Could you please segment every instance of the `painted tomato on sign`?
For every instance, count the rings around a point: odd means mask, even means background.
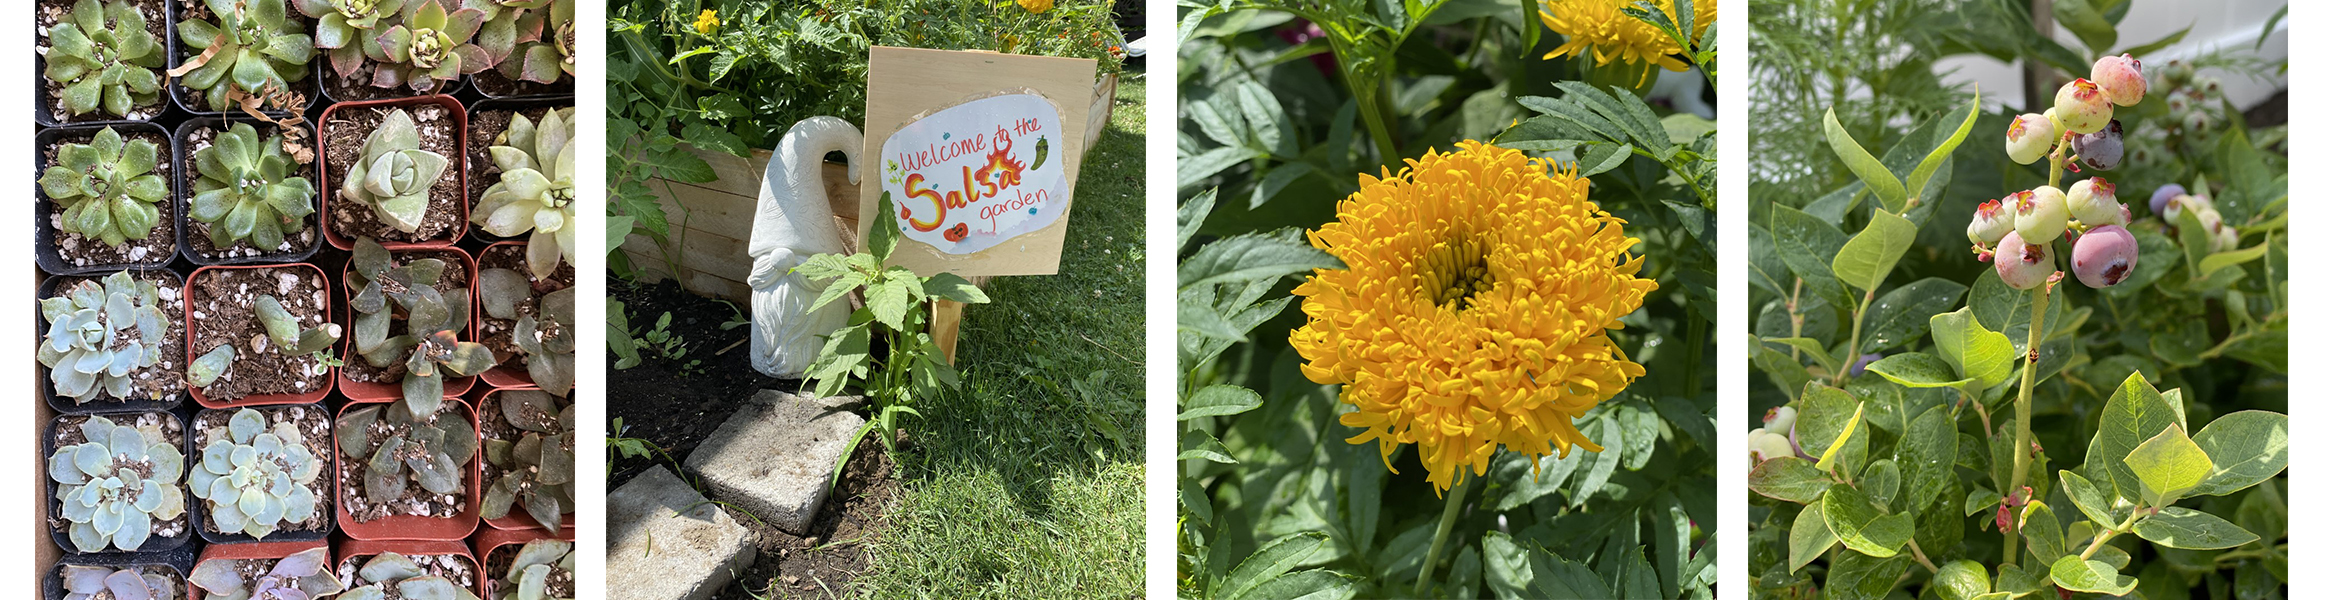
[[[883,195],[895,203],[899,229],[907,238],[927,244],[946,254],[969,254],[991,248],[1014,237],[1044,228],[1065,212],[1071,193],[1062,158],[1064,130],[1056,107],[1046,99],[1032,94],[1006,94],[969,101],[937,112],[904,126],[882,142]]]

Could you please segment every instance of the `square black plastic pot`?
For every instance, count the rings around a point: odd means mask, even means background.
[[[239,108],[226,111],[209,110],[200,93],[185,87],[178,77],[169,77],[164,85],[171,102],[181,111],[199,116],[216,116],[230,112],[240,114]],[[301,94],[310,101],[304,108],[307,114],[313,114],[319,103],[318,59],[310,58],[306,66],[310,74],[302,81],[290,82],[291,91]],[[186,14],[188,0],[169,0],[168,5],[171,22],[170,45],[166,63],[170,70],[180,67],[182,53],[174,23]],[[312,36],[318,26],[315,20],[307,17],[292,4],[295,0],[284,0],[287,18],[296,19],[304,25],[306,34]],[[285,116],[289,112],[269,109],[261,111],[274,116]]]
[[[187,394],[182,391],[165,400],[100,400],[86,405],[78,404],[71,398],[57,394],[48,379],[49,368],[35,361],[36,375],[51,409],[57,413],[81,415],[108,413],[131,413],[151,411],[173,411],[184,405]],[[94,275],[50,276],[39,284],[36,298],[44,299],[58,296],[63,281],[69,277],[102,277]],[[137,274],[166,274],[183,300],[184,275],[168,269],[136,269]],[[44,342],[50,327],[36,303],[34,310],[36,344]],[[182,343],[176,347],[165,351],[165,358],[182,361],[186,353]],[[168,316],[187,327],[182,310]],[[192,339],[190,329],[181,338],[181,342]]]
[[[487,111],[504,111],[521,112],[537,108],[564,108],[576,106],[573,96],[539,96],[501,99],[489,97],[468,104],[469,122],[473,129],[477,114]],[[503,241],[525,241],[530,239],[530,232],[513,237],[495,236],[472,222],[469,227],[468,237],[488,244]],[[460,152],[472,178],[482,177],[487,165],[477,165],[466,162],[468,149],[464,147]],[[471,219],[477,218],[473,208],[481,203],[482,193],[470,194]],[[484,132],[470,131],[468,140],[475,141],[481,139],[489,145],[492,137],[477,138]],[[492,132],[494,136],[500,132]]]
[[[214,533],[198,523],[189,524],[205,542],[212,544],[235,544],[289,542],[312,542],[326,540],[336,529],[335,511],[319,506],[325,527],[314,531],[276,531],[262,540],[242,533]],[[192,471],[196,468],[203,449],[196,446],[197,438],[192,428],[199,422],[201,416],[211,413],[226,413],[230,415],[245,408],[262,411],[278,410],[301,406],[321,413],[328,426],[325,436],[335,435],[336,419],[333,411],[322,402],[301,405],[273,405],[223,409],[199,409],[187,420],[186,451],[188,458],[188,481]],[[327,482],[318,500],[336,501],[335,479],[337,475],[332,457],[317,455],[314,460],[323,461],[323,468],[317,480]],[[194,496],[188,483],[187,500],[189,506],[202,503],[206,507],[207,500]],[[337,451],[333,444],[331,452]]]
[[[174,261],[178,253],[174,242],[167,252],[140,262],[77,266],[66,262],[55,244],[60,234],[47,216],[55,205],[40,188],[38,178],[47,165],[41,155],[51,144],[63,139],[92,136],[108,126],[93,124],[65,126],[40,130],[35,136],[33,157],[35,161],[33,173],[34,199],[30,207],[34,214],[36,261],[41,270],[53,275],[73,275],[100,274],[127,269],[136,270],[161,268]],[[170,132],[154,123],[127,123],[110,126],[119,132],[139,132],[156,134],[169,139]],[[174,142],[167,144],[168,156],[157,155],[157,163],[164,160],[176,163],[176,147]],[[173,183],[172,195],[177,194]]]
[[[114,125],[166,121],[172,117],[171,112],[176,105],[165,91],[158,99],[157,113],[149,119],[115,119],[72,121],[58,121],[53,114],[53,106],[46,92],[45,56],[36,54],[32,91],[34,95],[35,122],[44,127],[88,125]],[[164,38],[162,48],[165,53],[165,66],[168,57],[175,56],[178,45],[175,20],[164,14],[163,22]],[[156,75],[162,79],[162,85],[166,87],[172,85],[162,69],[156,69]],[[170,2],[163,2],[165,8],[170,7]]]
[[[190,542],[198,537],[193,532],[203,517],[201,504],[188,491],[186,505],[187,531],[175,537],[151,537],[136,551],[113,550],[89,553],[80,552],[69,538],[69,531],[46,527],[54,544],[64,553],[77,561],[105,559],[132,560],[192,552],[194,548]],[[58,520],[61,513],[61,503],[56,497],[59,484],[45,473],[47,462],[55,452],[55,433],[62,420],[69,417],[98,416],[112,417],[152,412],[159,412],[177,420],[186,439],[191,439],[191,431],[184,410],[172,411],[135,411],[100,413],[92,415],[57,415],[42,431],[40,463],[41,479],[45,482],[44,497],[48,520]],[[182,474],[177,484],[182,488],[186,487],[186,478]]]
[[[324,78],[327,70],[331,70],[328,61],[327,51],[318,49],[317,58],[309,61],[317,66],[313,78],[314,86],[318,91],[321,104],[334,104],[346,102],[398,99],[441,95],[463,97],[470,88],[468,75],[463,75],[440,84],[436,90],[424,93],[414,92],[407,87],[399,88],[396,92],[370,98],[339,98],[330,91],[330,86],[324,84]],[[332,76],[337,76],[333,70]]]
[[[169,552],[112,556],[92,555],[69,556],[48,567],[44,575],[42,588],[44,600],[63,600],[66,594],[63,584],[62,575],[64,566],[90,566],[116,569],[147,566],[165,568],[176,575],[181,586],[191,587],[191,583],[186,579],[196,559],[195,549],[189,545]],[[188,590],[181,588],[176,591],[182,597]]]
[[[204,128],[222,131],[236,123],[249,123],[263,135],[280,130],[278,126],[248,118],[244,115],[222,116],[198,116],[181,123],[170,138],[181,163],[175,171],[177,193],[173,195],[177,212],[176,239],[178,253],[197,265],[210,266],[293,263],[306,261],[327,243],[321,229],[319,204],[321,195],[330,192],[323,189],[317,163],[322,160],[319,145],[315,160],[300,168],[300,176],[306,177],[316,188],[317,197],[309,199],[310,207],[317,210],[305,217],[313,237],[306,249],[244,256],[206,257],[196,251],[190,210],[193,183],[201,176],[183,163],[193,157],[194,150],[188,145],[189,133]],[[311,141],[319,139],[313,123],[300,125]]]

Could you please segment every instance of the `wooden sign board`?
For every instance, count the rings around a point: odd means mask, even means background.
[[[876,47],[870,49],[864,154],[867,168],[862,185],[857,239],[864,239],[885,195],[893,201],[902,237],[889,262],[925,275],[948,271],[963,276],[1044,275],[1056,273],[1083,152],[1097,64],[1094,60],[975,52]]]

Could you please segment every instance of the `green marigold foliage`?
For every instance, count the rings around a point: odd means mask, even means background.
[[[350,304],[357,314],[354,320],[355,349],[374,367],[388,368],[400,361],[406,366],[402,381],[403,405],[415,419],[434,414],[443,401],[443,382],[447,374],[459,377],[474,376],[497,364],[489,349],[479,343],[459,341],[456,333],[467,328],[471,298],[466,288],[436,289],[448,264],[432,257],[397,265],[389,252],[370,238],[358,239],[352,258],[353,273],[345,280],[349,288],[357,291]],[[389,337],[395,320],[405,321],[405,334]]]
[[[575,556],[571,553],[573,542],[550,539],[529,541],[522,547],[495,589],[494,600],[548,600],[547,579],[554,572],[561,571],[571,575],[575,567]]]
[[[383,600],[390,598],[391,589],[396,598],[407,600],[480,600],[472,592],[441,576],[428,575],[422,567],[404,555],[389,552],[376,555],[359,569],[358,586],[339,596],[340,600]]]
[[[174,600],[177,596],[172,578],[157,571],[136,567],[120,569],[98,566],[64,565],[62,569],[62,582],[65,592],[63,600],[100,600],[106,598],[114,600]]]
[[[563,399],[535,390],[501,391],[501,412],[504,420],[524,433],[517,441],[487,440],[484,447],[487,460],[502,470],[501,478],[489,483],[483,498],[482,515],[486,518],[504,518],[513,506],[520,505],[534,520],[554,532],[560,529],[562,517],[574,509],[573,487],[574,473],[574,407]],[[510,579],[516,579],[517,572],[513,568]]]
[[[156,70],[164,66],[163,46],[149,31],[142,13],[128,0],[103,3],[98,0],[79,0],[66,20],[49,29],[44,77],[64,86],[63,107],[75,117],[101,109],[117,117],[125,117],[133,107],[157,103],[161,79]]]
[[[512,339],[525,356],[528,373],[536,386],[553,395],[564,397],[571,391],[574,379],[574,289],[569,287],[534,296],[530,280],[514,270],[496,268],[483,270],[479,276],[479,291],[484,312],[491,318],[515,321]]]
[[[430,188],[447,170],[450,161],[444,156],[421,148],[417,127],[409,113],[402,109],[396,109],[387,115],[376,129],[366,138],[357,161],[349,165],[338,194],[341,199],[371,208],[380,220],[401,231],[409,233],[418,230],[428,209]]]
[[[69,536],[78,552],[106,552],[107,548],[136,552],[147,541],[154,521],[175,519],[184,513],[185,502],[179,479],[185,468],[183,455],[158,429],[119,425],[104,416],[93,416],[79,426],[86,442],[58,448],[48,461],[48,476],[56,485],[57,515],[69,522]]]
[[[158,306],[159,287],[149,281],[137,281],[125,271],[106,276],[101,282],[83,281],[74,285],[65,295],[41,300],[42,315],[49,325],[47,336],[40,345],[35,357],[50,370],[50,380],[56,392],[84,404],[104,396],[131,401],[136,375],[169,354],[163,346],[170,319]]]
[[[64,207],[59,229],[118,246],[131,239],[145,240],[158,223],[159,213],[156,204],[169,198],[169,186],[155,171],[160,146],[147,140],[126,140],[110,126],[97,133],[88,144],[64,144],[58,149],[56,162],[45,169],[39,181],[44,194]]]
[[[214,432],[212,441],[204,450],[200,467],[191,470],[190,482],[195,496],[205,499],[213,524],[222,532],[245,534],[261,540],[284,524],[303,522],[316,516],[316,495],[307,487],[315,482],[323,464],[305,447],[305,436],[288,418],[269,427],[266,414],[245,407],[232,416],[224,431]]]
[[[188,89],[202,92],[205,105],[212,111],[225,111],[234,107],[234,92],[257,94],[287,88],[290,82],[302,81],[315,48],[301,21],[290,16],[284,0],[203,0],[215,22],[189,18],[178,23],[178,36],[187,51],[209,55],[205,61],[194,55],[173,72]]]
[[[286,235],[296,233],[305,227],[304,217],[313,213],[316,189],[308,179],[297,174],[299,166],[282,148],[283,138],[279,134],[261,137],[250,123],[235,123],[209,146],[195,151],[197,177],[192,184],[191,217],[211,225],[210,241],[221,250],[245,240],[260,251],[271,252],[281,249]]]
[[[553,274],[560,261],[572,261],[575,253],[573,214],[575,156],[572,107],[547,112],[538,126],[522,113],[514,115],[508,128],[487,148],[500,172],[500,180],[486,190],[471,216],[472,222],[495,235],[511,237],[532,231],[527,248],[527,264],[535,277],[545,279]]]
[[[315,547],[276,560],[266,574],[247,581],[241,574],[243,564],[265,559],[229,560],[207,560],[198,565],[187,577],[188,581],[208,592],[209,597],[224,600],[327,598],[345,589],[343,584],[327,570],[327,548]]]

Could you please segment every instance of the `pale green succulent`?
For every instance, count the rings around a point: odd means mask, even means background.
[[[172,578],[154,568],[133,566],[119,569],[99,566],[63,565],[62,572],[63,600],[173,600],[179,596]]]
[[[500,179],[484,192],[470,219],[494,235],[509,237],[532,231],[527,248],[527,266],[536,278],[548,279],[562,260],[571,261],[575,256],[574,188],[575,162],[579,153],[574,146],[574,111],[571,107],[548,111],[538,125],[521,113],[514,115],[507,129],[496,138],[488,150],[500,172]]]
[[[405,492],[407,467],[423,489],[438,494],[460,494],[463,481],[463,466],[478,451],[478,440],[473,423],[455,412],[414,417],[399,409],[386,409],[379,405],[368,405],[344,413],[335,424],[339,448],[350,460],[367,461],[363,484],[367,497],[381,501],[397,498]],[[367,431],[380,420],[384,411],[390,435],[378,444],[370,443]]]
[[[96,0],[77,0],[68,18],[49,29],[44,77],[63,86],[62,104],[69,114],[78,116],[101,109],[117,117],[125,117],[136,106],[158,103],[161,78],[156,71],[165,65],[164,46],[152,35],[140,10],[128,0],[113,0],[106,4]]]
[[[110,126],[96,134],[88,144],[62,144],[57,153],[57,163],[45,168],[39,183],[46,197],[64,206],[59,229],[98,240],[110,246],[118,246],[131,239],[145,240],[159,221],[158,203],[169,198],[168,183],[154,172],[160,147],[144,139],[126,140]]]
[[[574,543],[553,539],[541,539],[525,543],[511,563],[502,579],[495,587],[494,600],[552,600],[548,593],[547,580],[553,572],[562,571],[570,575],[575,570],[575,556],[571,551]]]
[[[154,522],[175,519],[185,513],[185,499],[179,482],[185,468],[183,455],[157,428],[145,429],[117,424],[103,416],[91,416],[79,426],[86,442],[58,448],[48,461],[48,477],[57,484],[58,516],[70,522],[69,537],[79,552],[101,552],[110,547],[125,551],[137,551],[148,540]]]
[[[370,207],[381,221],[405,233],[417,232],[428,209],[430,187],[446,173],[449,162],[444,156],[421,148],[417,126],[407,111],[395,108],[363,142],[359,159],[348,166],[338,194],[344,200]]]
[[[536,387],[559,397],[567,396],[572,388],[575,375],[574,310],[575,291],[571,286],[535,296],[530,281],[522,274],[510,269],[484,269],[479,275],[479,294],[483,309],[490,318],[515,321],[511,339],[526,357],[526,368]]]
[[[197,177],[193,182],[190,216],[198,221],[212,224],[209,235],[212,245],[223,250],[244,239],[261,252],[274,252],[283,244],[285,236],[305,228],[304,217],[315,212],[313,200],[317,192],[312,182],[297,173],[299,167],[290,154],[282,150],[283,138],[279,134],[261,138],[251,124],[238,122],[216,137],[212,144],[195,152]]]
[[[168,353],[163,346],[170,321],[159,305],[159,288],[154,282],[134,280],[126,270],[104,277],[102,283],[85,280],[75,284],[64,295],[41,300],[41,311],[50,328],[35,356],[47,368],[55,391],[82,404],[99,399],[101,395],[130,401],[135,390],[135,376],[143,369],[155,366]]]
[[[561,526],[562,518],[574,509],[574,407],[562,399],[537,390],[511,390],[499,392],[502,417],[512,426],[523,432],[518,441],[486,440],[485,455],[488,461],[501,469],[501,477],[489,483],[482,500],[482,515],[489,519],[504,518],[514,506],[520,506],[538,523],[555,533]]]
[[[384,600],[391,597],[390,590],[394,591],[395,597],[407,600],[479,600],[475,594],[441,576],[428,575],[420,565],[403,555],[390,551],[373,556],[358,571],[358,586],[339,596],[340,600]]]
[[[207,107],[213,111],[225,111],[234,107],[234,91],[258,95],[288,88],[288,83],[303,80],[315,48],[300,19],[291,17],[284,0],[203,0],[216,22],[188,19],[178,22],[178,37],[188,53],[198,53],[184,63],[194,67],[179,79],[189,89],[202,92]]]
[[[211,598],[219,600],[301,600],[327,598],[345,589],[343,583],[326,570],[327,548],[317,546],[276,560],[268,572],[254,579],[246,580],[242,574],[242,564],[266,559],[214,559],[202,561],[187,577],[188,581],[208,592]]]
[[[404,400],[400,405],[418,420],[435,413],[442,403],[443,384],[447,376],[475,376],[497,364],[489,349],[479,343],[459,341],[455,332],[466,330],[470,314],[470,293],[465,287],[437,291],[447,264],[439,259],[425,258],[398,265],[387,250],[368,237],[357,240],[351,260],[351,273],[344,282],[355,293],[349,303],[357,313],[353,321],[355,350],[373,367],[385,369],[401,361],[406,367],[401,384]],[[389,337],[395,320],[405,321],[405,334]]]
[[[241,533],[262,540],[285,523],[298,523],[313,518],[317,512],[317,498],[309,488],[321,472],[322,462],[307,449],[305,436],[292,421],[284,420],[269,428],[265,414],[245,407],[232,415],[224,431],[212,432],[212,441],[205,449],[199,466],[191,470],[190,481],[194,495],[209,501],[207,507],[213,523],[220,532]]]

